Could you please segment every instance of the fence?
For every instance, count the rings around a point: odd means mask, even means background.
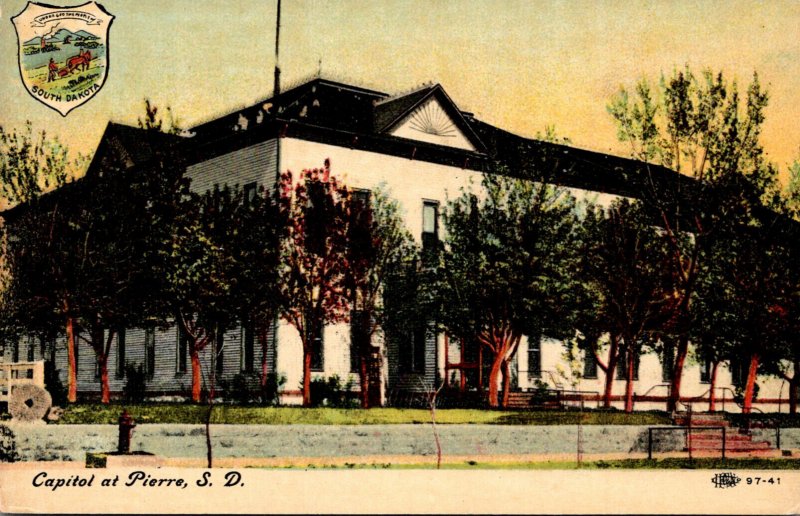
[[[28,384],[33,384],[43,388],[45,387],[44,374],[44,361],[35,361],[33,362],[0,362],[0,402],[8,403],[10,394],[12,389],[15,385]]]

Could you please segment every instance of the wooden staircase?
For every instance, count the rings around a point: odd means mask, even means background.
[[[724,449],[726,455],[747,456],[765,456],[774,455],[776,451],[769,441],[756,441],[750,432],[744,429],[732,427],[724,414],[712,413],[691,413],[691,419],[688,413],[678,413],[673,420],[676,425],[690,427],[691,429],[687,438],[687,447],[690,452],[721,454],[723,449],[723,427],[725,431]]]

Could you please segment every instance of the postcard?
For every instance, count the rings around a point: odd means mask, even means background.
[[[307,0],[33,2],[4,0],[0,4],[0,237],[0,509],[10,513],[741,513],[795,513],[800,505],[800,375],[800,268],[800,139],[794,95],[800,87],[800,5],[793,2],[696,2],[399,0],[322,2]]]

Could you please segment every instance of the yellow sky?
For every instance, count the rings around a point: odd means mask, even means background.
[[[488,122],[529,137],[550,124],[580,147],[624,155],[627,149],[616,141],[616,130],[605,107],[620,85],[631,86],[644,75],[654,79],[677,66],[721,70],[744,86],[756,69],[771,93],[763,140],[769,155],[782,169],[800,150],[800,102],[800,1],[629,1],[305,0],[283,0],[281,40],[281,63],[284,88],[318,72],[320,58],[324,76],[392,93],[407,90],[427,81],[440,82],[460,107]],[[0,101],[0,126],[21,126],[27,119],[59,136],[75,150],[92,152],[108,120],[134,124],[146,96],[173,109],[187,126],[251,104],[271,94],[273,65],[275,0],[107,0],[100,2],[116,17],[111,28],[109,78],[97,96],[65,118],[31,98],[23,88],[17,68],[17,43],[10,17],[24,9],[24,0],[0,0]]]

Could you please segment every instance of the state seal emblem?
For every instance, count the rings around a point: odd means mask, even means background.
[[[91,99],[102,87],[108,74],[109,60],[108,35],[113,16],[100,5],[93,1],[78,6],[61,7],[29,2],[23,11],[12,19],[18,37],[19,57],[19,68],[22,81],[28,92],[36,99],[65,116],[71,111]]]

